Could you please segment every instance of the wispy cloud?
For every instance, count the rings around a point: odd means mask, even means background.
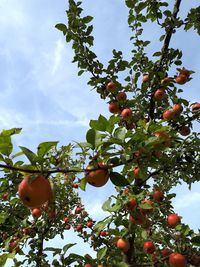
[[[198,205],[199,207],[200,203],[200,193],[198,192],[191,192],[187,194],[178,198],[179,199],[175,200],[174,205],[175,209],[186,209],[186,208]]]

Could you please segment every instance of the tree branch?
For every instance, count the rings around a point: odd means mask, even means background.
[[[161,50],[162,53],[160,58],[158,68],[156,71],[157,71],[161,70],[162,66],[162,64],[167,54],[170,42],[173,32],[175,25],[174,27],[174,22],[177,17],[177,13],[178,14],[181,2],[181,0],[176,0],[175,2],[173,11],[171,19],[171,25],[167,31],[166,29],[166,33],[163,46]],[[150,101],[149,117],[153,120],[154,118],[155,102],[153,98],[154,94],[152,94]]]

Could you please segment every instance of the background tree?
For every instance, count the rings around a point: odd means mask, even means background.
[[[0,257],[2,267],[8,258],[13,258],[15,266],[73,266],[122,266],[199,266],[200,260],[199,246],[200,242],[199,235],[182,223],[180,216],[173,211],[171,200],[176,195],[168,193],[171,188],[183,181],[190,186],[199,179],[199,134],[191,131],[194,120],[198,121],[200,112],[200,103],[190,103],[181,97],[182,88],[186,87],[194,74],[194,70],[188,70],[181,61],[182,51],[171,47],[170,43],[172,36],[180,28],[187,30],[194,28],[199,35],[199,7],[190,10],[184,19],[179,18],[178,14],[182,1],[175,0],[173,10],[169,9],[166,1],[124,1],[129,10],[128,24],[133,34],[130,41],[134,44],[131,60],[125,60],[121,51],[113,50],[113,57],[105,67],[91,49],[94,39],[91,34],[93,29],[91,24],[92,16],[82,16],[81,2],[70,0],[67,12],[68,24],[57,24],[56,27],[63,32],[67,42],[72,42],[72,47],[75,53],[74,60],[80,69],[78,75],[88,72],[92,75],[87,83],[96,90],[100,97],[108,102],[108,108],[112,115],[108,119],[101,115],[98,119],[90,121],[90,128],[86,134],[86,142],[59,147],[57,142],[46,142],[39,144],[36,153],[24,147],[20,147],[20,152],[14,153],[11,136],[19,133],[21,129],[17,128],[2,131],[0,137],[0,157],[3,176],[0,181],[1,203],[0,225],[2,253]],[[105,185],[109,178],[117,188],[101,208],[111,214],[99,222],[94,222],[85,210],[75,190],[78,186],[85,191],[87,182],[96,189]],[[63,233],[71,227],[97,252],[96,260],[88,255],[82,256],[72,253],[66,256],[67,250],[75,244],[68,244],[62,249],[45,247],[43,242]],[[165,31],[159,40],[162,44],[161,50],[148,57],[145,49],[152,43],[143,39],[143,27],[149,20]],[[14,256],[18,253],[22,255],[25,244],[30,246],[29,254],[24,255],[24,260],[20,261]],[[51,264],[45,251],[52,251],[55,258]],[[85,173],[79,176],[74,175]]]

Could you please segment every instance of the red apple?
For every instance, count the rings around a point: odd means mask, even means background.
[[[164,193],[158,190],[157,190],[153,192],[153,199],[157,201],[162,201],[164,197]]]
[[[130,245],[129,241],[123,238],[119,238],[117,241],[116,246],[121,250],[124,252],[127,252],[129,250],[130,246]]]
[[[144,74],[143,77],[142,81],[145,82],[149,82],[150,78],[149,79],[149,74]]]
[[[190,75],[190,71],[184,68],[181,70],[180,69],[180,74],[186,76],[188,78]]]
[[[118,93],[116,97],[117,101],[121,102],[119,101],[125,101],[127,98],[127,96],[125,92],[122,91]]]
[[[174,116],[174,112],[171,108],[170,110],[166,110],[163,114],[163,119],[166,120],[171,120]]]
[[[152,241],[146,241],[143,246],[144,250],[148,253],[152,254],[155,250],[155,247]]]
[[[161,253],[163,257],[167,257],[173,252],[169,249],[167,248],[165,248],[161,250]]]
[[[200,109],[200,103],[195,103],[191,106],[192,110],[192,111]]]
[[[190,128],[187,126],[182,126],[179,130],[179,131],[182,136],[186,136],[190,134]]]
[[[55,211],[50,211],[49,213],[48,211],[48,216],[49,220],[51,220],[55,219],[57,214],[56,213]]]
[[[32,211],[31,212],[33,217],[38,218],[42,215],[42,213],[40,209],[38,208],[32,208]]]
[[[90,228],[94,227],[93,226],[93,221],[88,221],[87,223],[87,227]]]
[[[109,111],[114,114],[118,113],[119,111],[119,106],[118,102],[110,102],[109,105]]]
[[[182,74],[179,74],[176,78],[176,83],[181,84],[181,85],[186,83],[188,78],[188,77]]]
[[[129,108],[124,108],[121,113],[122,114],[120,114],[123,119],[126,120],[130,120],[132,116],[132,110]]]
[[[154,94],[154,98],[156,101],[160,101],[165,98],[166,94],[164,89],[157,89]]]
[[[130,199],[126,204],[127,209],[131,211],[134,210],[137,204],[137,203],[136,199],[132,198],[134,199]]]
[[[76,214],[80,214],[82,212],[83,208],[79,207],[76,207],[75,212]]]
[[[69,223],[69,218],[68,217],[64,217],[64,222],[65,224]]]
[[[111,81],[106,85],[106,89],[107,91],[112,93],[116,91],[117,86],[115,85],[117,84],[112,81]]]
[[[187,266],[187,262],[185,256],[179,253],[173,253],[171,254],[170,254],[169,258],[169,262],[170,266],[177,267],[185,267]]]
[[[36,178],[32,180],[32,176],[25,176],[23,180],[21,182],[18,187],[18,190],[19,196],[25,206],[31,207],[40,207],[51,199],[53,194],[50,182],[47,178],[41,175],[37,176],[36,177]]]
[[[83,225],[82,224],[78,224],[76,227],[76,231],[79,232],[81,232],[83,228]]]
[[[175,115],[180,114],[183,110],[183,106],[179,103],[175,104],[174,104],[172,108],[173,112],[174,110]]]
[[[180,223],[180,218],[177,214],[173,213],[171,215],[170,213],[167,217],[167,222],[169,226],[174,227]]]

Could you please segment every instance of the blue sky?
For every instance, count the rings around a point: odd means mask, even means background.
[[[1,76],[0,85],[1,92],[0,103],[0,123],[1,129],[8,129],[14,127],[23,127],[22,134],[14,138],[16,145],[26,146],[34,150],[41,141],[59,140],[61,144],[66,144],[72,141],[84,141],[89,119],[96,119],[100,113],[106,116],[108,115],[106,102],[101,100],[98,95],[87,86],[88,74],[77,78],[77,67],[71,63],[73,55],[70,45],[66,44],[62,33],[53,28],[55,24],[66,21],[65,11],[67,7],[67,1],[62,0],[58,1],[38,0],[1,0],[0,5],[0,63],[0,72]],[[95,45],[94,50],[104,63],[112,57],[112,49],[123,50],[125,57],[129,59],[132,46],[129,41],[130,31],[127,26],[126,19],[128,12],[122,0],[98,0],[94,1],[84,0],[83,6],[88,14],[94,16],[94,25]],[[176,36],[172,38],[173,47],[178,47],[183,50],[183,65],[189,69],[196,71],[192,81],[184,86],[184,96],[193,102],[200,101],[199,81],[200,73],[199,63],[200,59],[199,47],[200,43],[200,37],[194,32],[183,33],[179,30]],[[184,217],[183,221],[189,224],[197,230],[200,219],[200,212],[193,212],[199,208],[200,200],[200,186],[196,184],[190,193],[185,187],[175,189],[178,197],[175,201],[175,207],[177,212]],[[114,188],[109,184],[101,189],[94,189],[88,186],[87,193],[81,193],[87,209],[92,211],[96,219],[102,216],[100,209],[102,203]],[[145,27],[145,39],[153,41],[149,52],[160,50],[159,36],[161,32],[151,23]],[[197,6],[199,1],[184,1],[182,15],[189,8]],[[199,126],[195,123],[195,130],[199,132]],[[72,232],[68,238],[74,239]],[[85,251],[82,246],[79,250]]]

